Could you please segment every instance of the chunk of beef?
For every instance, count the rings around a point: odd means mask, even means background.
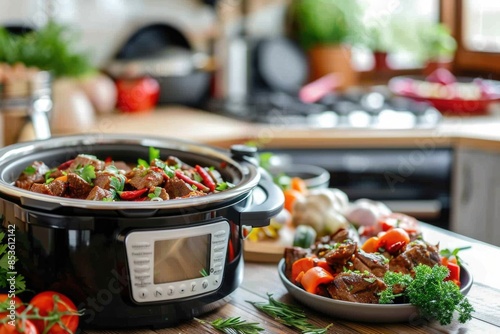
[[[326,287],[330,295],[334,299],[352,302],[377,304],[379,300],[378,293],[386,289],[387,288],[384,282],[369,272],[368,274],[351,272],[342,272],[336,276],[333,282]]]
[[[358,251],[352,259],[352,266],[351,270],[357,270],[361,272],[370,272],[378,277],[383,277],[388,268],[387,258],[380,254],[372,253],[367,253],[359,249]]]
[[[93,181],[94,185],[106,190],[110,190],[111,177],[112,177],[116,176],[114,174],[106,171],[98,171],[100,172],[96,172],[96,177]]]
[[[84,154],[79,154],[74,160],[71,164],[68,169],[70,171],[74,171],[79,168],[89,165],[90,165],[94,166],[94,170],[96,171],[100,171],[104,169],[105,167],[105,162],[96,158],[95,156]]]
[[[171,178],[166,181],[166,182],[164,187],[166,191],[171,199],[180,197],[189,196],[193,190],[190,186],[183,181],[177,178]]]
[[[285,276],[291,281],[291,275],[292,267],[293,263],[297,260],[305,257],[308,256],[308,250],[300,247],[286,247],[284,250],[285,272]]]
[[[78,175],[74,173],[68,173],[67,175],[68,189],[68,193],[69,197],[81,199],[86,199],[93,187],[92,185],[91,185]]]
[[[163,200],[169,200],[170,198],[168,194],[164,188],[160,187],[155,187],[150,189],[149,194],[154,194],[159,188],[159,194],[157,197]],[[152,200],[150,199],[148,198],[148,200]]]
[[[63,181],[59,180],[55,180],[48,184],[50,190],[53,194],[55,196],[62,196],[65,194],[67,187],[67,183]]]
[[[422,242],[415,241],[408,244],[404,252],[397,256],[391,259],[389,263],[389,268],[391,271],[400,272],[406,274],[413,274],[413,268],[419,264],[423,264],[432,267],[435,265],[440,263],[440,257],[438,247]]]
[[[87,197],[85,198],[88,200],[98,201],[102,201],[104,199],[113,199],[113,193],[110,191],[102,188],[98,186],[94,186]]]
[[[128,165],[128,164],[123,161],[115,161],[113,164],[117,169],[125,172],[126,173],[127,173],[133,169]]]
[[[32,183],[32,184],[29,190],[33,192],[38,193],[49,195],[53,195],[53,194],[47,184],[43,183]]]
[[[348,262],[351,261],[353,256],[357,250],[357,244],[353,242],[349,241],[349,242],[338,244],[332,249],[324,254],[323,258],[324,257],[327,263],[331,266],[336,270],[345,266],[348,266]]]
[[[137,189],[149,188],[157,186],[164,182],[163,174],[157,171],[147,168],[148,169],[141,168],[137,168],[132,171],[129,174],[130,181],[129,182],[130,185]]]
[[[349,240],[359,243],[359,236],[357,232],[354,228],[340,228],[335,234],[331,235],[331,240],[334,242],[340,243],[345,242]]]
[[[35,161],[32,165],[27,168],[23,171],[15,182],[15,186],[24,189],[29,190],[32,186],[33,183],[41,183],[45,182],[45,173],[49,172],[49,167],[44,163],[40,161]]]
[[[194,168],[181,160],[177,157],[173,156],[169,156],[165,162],[168,166],[177,166],[180,168],[184,170]]]

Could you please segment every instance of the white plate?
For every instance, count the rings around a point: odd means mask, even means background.
[[[284,259],[281,259],[278,265],[279,276],[289,293],[296,299],[312,309],[330,316],[347,320],[362,322],[375,322],[379,323],[402,322],[411,322],[418,321],[419,315],[416,307],[410,304],[372,304],[341,301],[309,293],[289,281],[284,274],[285,264]],[[473,280],[472,276],[466,267],[461,266],[461,290],[462,294],[466,295],[472,286]]]

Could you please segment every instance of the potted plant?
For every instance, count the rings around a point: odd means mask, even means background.
[[[457,46],[456,40],[454,38],[447,27],[443,23],[439,23],[432,25],[426,25],[421,31],[420,37],[423,51],[422,54],[423,60],[425,64],[424,74],[429,74],[438,68],[443,68],[450,69]]]
[[[290,8],[292,33],[308,54],[310,64],[311,78],[313,80],[333,72],[339,73],[343,79],[341,87],[357,84],[357,76],[351,64],[351,52],[350,45],[359,38],[361,26],[360,20],[361,10],[356,1],[328,0],[293,0]]]
[[[387,63],[387,57],[390,52],[394,49],[391,26],[387,24],[380,22],[376,22],[366,27],[366,34],[365,32],[366,39],[364,43],[366,47],[367,47],[372,51],[374,59],[374,70],[380,71],[387,70],[389,67]]]
[[[77,37],[74,31],[56,22],[51,21],[38,29],[21,35],[13,34],[5,29],[0,28],[0,65],[39,71],[48,71],[51,75],[51,87],[54,104],[51,114],[51,129],[56,132],[73,131],[93,126],[95,112],[114,111],[116,102],[116,89],[112,79],[95,69],[91,63],[89,55],[79,50],[77,46]],[[10,80],[21,80],[14,76]]]

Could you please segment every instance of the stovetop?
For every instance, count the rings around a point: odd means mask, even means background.
[[[430,104],[392,95],[384,86],[359,89],[352,89],[341,93],[337,92],[331,92],[315,103],[303,103],[297,96],[281,92],[256,92],[249,97],[238,101],[222,100],[212,100],[208,102],[207,110],[230,117],[251,122],[282,126],[307,128],[364,129],[427,129],[436,127],[442,119],[441,113]]]

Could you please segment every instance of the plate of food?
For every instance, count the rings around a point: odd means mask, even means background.
[[[420,238],[407,242],[403,246],[393,234],[378,245],[377,252],[363,251],[366,241],[360,247],[356,241],[345,238],[347,232],[341,230],[330,238],[324,238],[309,248],[288,247],[278,265],[279,276],[286,289],[297,300],[314,310],[333,317],[353,321],[385,323],[398,322],[418,322],[422,317],[438,319],[442,325],[450,323],[455,311],[458,311],[460,321],[464,322],[469,319],[472,308],[466,297],[473,283],[473,277],[466,265],[453,258],[443,256],[437,245],[428,244]],[[456,273],[451,268],[459,267]]]
[[[420,101],[425,101],[431,103],[435,108],[444,113],[453,114],[486,114],[491,104],[500,101],[500,82],[492,80],[486,80],[479,78],[475,78],[455,77],[452,73],[445,69],[438,69],[427,77],[421,76],[401,76],[392,78],[388,83],[389,88],[394,94]]]

